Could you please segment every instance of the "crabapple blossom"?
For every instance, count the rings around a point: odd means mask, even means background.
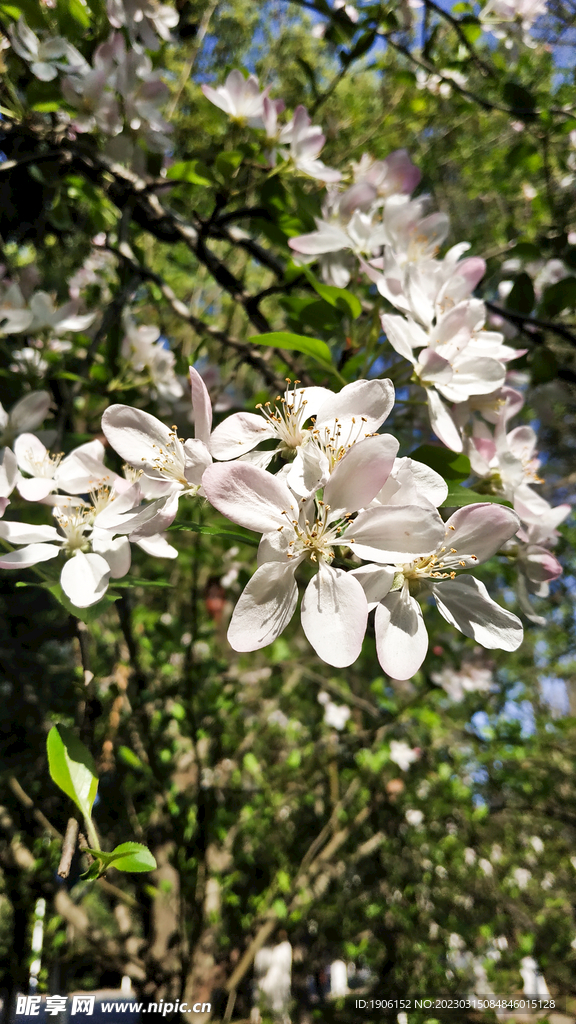
[[[298,498],[283,480],[249,464],[213,465],[204,473],[203,486],[210,503],[232,521],[263,534],[259,549],[259,566],[236,605],[227,635],[233,648],[240,651],[258,650],[272,642],[288,625],[296,609],[298,593],[294,572],[307,560],[318,570],[307,586],[302,600],[301,619],[304,632],[317,654],[328,663],[342,668],[353,663],[359,655],[366,627],[368,607],[364,592],[352,573],[332,566],[337,547],[349,547],[362,557],[373,557],[383,562],[396,560],[395,553],[408,548],[413,551],[434,550],[445,530],[436,510],[422,510],[412,506],[366,508],[389,474],[388,454],[380,455],[383,438],[378,435],[361,441],[346,452],[327,481],[322,498]],[[357,509],[365,509],[352,519]]]
[[[416,748],[410,748],[406,742],[393,740],[390,743],[390,760],[397,764],[403,771],[407,771],[412,763],[418,760],[420,751]]]
[[[481,646],[514,651],[520,645],[523,635],[521,622],[515,615],[497,605],[489,596],[484,585],[472,576],[456,574],[463,568],[472,568],[493,556],[518,530],[520,520],[512,510],[494,504],[482,503],[460,508],[445,524],[444,538],[432,555],[424,556],[403,564],[397,563],[396,568],[369,565],[351,571],[362,584],[371,608],[376,608],[375,627],[378,658],[385,672],[393,678],[402,680],[412,677],[421,666],[428,649],[428,636],[417,595],[424,589],[433,595],[442,616],[465,635],[474,638]]]
[[[470,299],[460,303],[439,317],[435,325],[426,333],[414,320],[384,313],[381,317],[382,326],[393,348],[412,363],[414,370],[414,379],[426,389],[432,428],[445,445],[455,451],[463,451],[463,441],[452,415],[442,399],[457,403],[465,401],[473,395],[490,394],[503,385],[506,373],[505,362],[517,353],[504,344],[502,335],[484,330],[485,306],[480,300]],[[422,349],[416,359],[415,349]]]
[[[254,127],[264,127],[263,117],[264,113],[263,103],[268,96],[269,86],[261,92],[257,77],[251,74],[246,79],[241,71],[236,69],[231,71],[223,85],[215,88],[205,84],[201,86],[203,94],[208,100],[235,120],[246,121]]]
[[[78,50],[66,39],[62,37],[48,37],[41,39],[30,29],[22,15],[17,24],[9,25],[8,32],[13,49],[29,65],[33,74],[42,81],[50,81],[57,77],[59,71],[81,71],[89,66]]]
[[[4,289],[0,302],[0,335],[9,335],[25,332],[30,326],[33,319],[33,314],[27,307],[26,302],[18,284],[13,283]]]
[[[154,326],[136,325],[131,318],[127,317],[124,324],[126,332],[121,345],[121,355],[139,373],[148,372],[152,384],[160,397],[170,400],[176,400],[184,394],[183,388],[176,376],[174,369],[176,360],[174,354],[164,344],[160,336],[160,329]]]
[[[159,38],[169,42],[171,29],[175,28],[179,20],[179,14],[172,6],[156,2],[156,0],[107,0],[106,7],[109,22],[115,28],[127,28],[131,43],[141,43],[146,48],[152,50],[158,49],[159,43]]]
[[[475,692],[489,692],[493,688],[494,682],[492,670],[466,662],[462,662],[460,669],[454,669],[447,666],[440,671],[431,674],[432,681],[443,688],[451,700],[458,702],[463,700],[466,693]]]
[[[341,181],[342,176],[340,172],[325,165],[318,157],[325,143],[325,137],[319,126],[312,125],[311,120],[304,106],[300,105],[295,109],[293,118],[280,130],[279,139],[280,146],[289,144],[289,150],[286,154],[292,161],[297,170],[306,175],[326,183]]]
[[[78,314],[79,303],[75,300],[70,301],[61,307],[56,308],[50,294],[39,290],[31,296],[28,305],[33,317],[30,330],[35,332],[43,330],[49,330],[58,336],[69,331],[74,332],[83,331],[92,324],[96,316],[96,313]]]
[[[263,468],[268,466],[276,454],[291,462],[287,475],[289,485],[301,495],[311,493],[327,479],[331,470],[350,447],[378,429],[389,415],[394,403],[394,388],[390,380],[361,380],[345,386],[338,395],[322,387],[296,388],[296,381],[292,389],[289,382],[283,397],[278,396],[276,405],[260,406],[260,414],[240,413],[231,415],[212,432],[209,447],[214,458],[227,461],[243,456]],[[253,452],[259,442],[272,439],[280,442],[273,451]],[[399,444],[387,434],[392,461]]]
[[[376,160],[367,153],[363,154],[357,163],[352,162],[352,170],[355,183],[362,184],[367,184],[375,188],[378,198],[385,198],[394,194],[411,194],[420,182],[421,172],[412,162],[407,150],[402,149],[391,152],[384,160]]]

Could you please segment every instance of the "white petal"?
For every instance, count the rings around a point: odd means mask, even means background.
[[[319,408],[315,426],[320,429],[327,427],[333,430],[337,418],[341,426],[340,444],[347,444],[356,439],[372,433],[378,429],[386,419],[394,405],[395,391],[391,380],[362,380],[346,385],[339,393],[328,398]],[[346,435],[348,431],[352,432],[350,438]]]
[[[382,314],[381,319],[382,326],[389,342],[396,352],[414,364],[413,348],[419,345],[425,347],[428,343],[428,337],[417,325],[408,322],[401,316]]]
[[[5,447],[0,453],[0,496],[7,498],[13,490],[17,482],[19,476],[17,462],[14,452],[9,447]]]
[[[454,362],[454,375],[451,381],[445,384],[439,382],[438,387],[448,400],[458,402],[462,401],[473,395],[489,394],[498,388],[504,383],[506,372],[504,365],[495,359],[489,358],[479,358]]]
[[[344,534],[342,541],[362,558],[380,563],[393,563],[411,561],[414,557],[434,552],[441,544],[444,538],[445,526],[440,516],[434,509],[411,506],[391,506],[374,507],[360,513]]]
[[[194,418],[195,437],[204,442],[209,448],[212,423],[212,407],[208,391],[202,377],[194,367],[190,366],[189,368],[191,387],[191,395]]]
[[[0,559],[0,568],[9,569],[17,568],[24,569],[55,557],[59,554],[60,548],[50,544],[37,543],[33,543],[28,546],[1,556]]]
[[[131,539],[136,540],[142,537],[148,537],[164,531],[173,523],[178,510],[179,492],[175,492],[157,500],[144,508],[144,510],[133,515],[129,513],[125,514],[126,525],[122,527],[114,526],[114,533],[129,534]]]
[[[264,470],[246,463],[235,463],[231,465],[213,465],[205,471],[203,479],[203,488],[211,504],[219,511],[233,522],[260,533],[267,533],[286,525],[287,519],[283,512],[292,512],[291,519],[298,518],[298,501],[291,493],[285,483]]]
[[[60,581],[62,589],[73,605],[79,608],[89,607],[97,602],[105,593],[109,584],[110,570],[108,563],[101,555],[77,551],[65,564],[62,570]]]
[[[395,568],[373,564],[369,564],[350,571],[351,573],[361,584],[365,593],[368,603],[369,610],[373,609],[389,592],[393,582],[395,574]]]
[[[228,639],[233,649],[240,652],[246,652],[261,649],[274,641],[289,623],[296,608],[298,597],[298,591],[294,578],[294,565],[278,562],[269,562],[260,566],[245,588],[236,605],[228,631]]]
[[[353,445],[335,467],[324,490],[324,499],[331,509],[353,512],[368,505],[385,483],[393,466],[400,443],[390,434],[379,434]]]
[[[3,517],[5,511],[8,505],[11,504],[7,497],[0,497],[0,518]]]
[[[302,496],[308,496],[324,485],[329,477],[329,464],[327,456],[314,442],[310,442],[299,447],[294,460],[288,467],[285,480],[293,491]]]
[[[93,523],[95,528],[105,530],[113,530],[116,524],[121,525],[126,521],[120,517],[138,507],[141,499],[139,483],[137,482],[130,486],[122,493],[116,497],[95,516]]]
[[[335,252],[352,247],[351,239],[343,229],[334,224],[322,221],[317,221],[319,230],[290,239],[288,245],[297,252],[308,255],[318,255]]]
[[[448,622],[486,648],[513,651],[519,647],[523,638],[523,628],[519,619],[512,613],[502,608],[491,599],[483,583],[471,576],[464,575],[455,579],[429,585],[436,600],[439,612]]]
[[[14,452],[20,469],[32,476],[36,475],[37,469],[35,463],[42,463],[47,454],[47,450],[45,446],[36,435],[29,433],[23,433],[14,441]]]
[[[375,618],[376,645],[379,662],[386,673],[393,678],[401,680],[411,678],[419,669],[426,655],[428,647],[428,636],[419,603],[411,596],[406,583],[402,589],[387,595],[377,608]]]
[[[127,537],[121,536],[114,539],[108,531],[96,529],[92,531],[91,540],[92,548],[94,552],[103,556],[110,567],[110,575],[114,578],[121,578],[128,573],[131,563],[131,554],[130,543]]]
[[[27,431],[33,430],[41,424],[46,417],[52,400],[50,395],[47,391],[30,392],[18,401],[11,410],[9,420],[13,431],[18,434]]]
[[[25,500],[33,502],[42,500],[55,489],[54,481],[43,477],[35,477],[26,479],[22,477],[17,486],[18,491]]]
[[[257,414],[240,412],[229,416],[215,428],[211,436],[210,449],[214,458],[226,461],[234,459],[251,450],[262,441],[275,436],[275,432],[263,417]]]
[[[148,554],[154,557],[175,559],[178,555],[178,550],[169,543],[164,534],[155,534],[149,537],[141,537],[135,540],[139,547]]]
[[[512,509],[493,503],[479,503],[459,508],[446,522],[446,536],[445,543],[448,550],[442,557],[447,569],[459,569],[462,561],[466,561],[466,567],[470,568],[492,557],[504,543],[515,535],[520,527],[520,519]]]
[[[39,542],[51,542],[62,540],[55,527],[43,525],[35,526],[22,523],[4,521],[0,526],[0,538],[1,538],[13,544],[33,544]]]
[[[452,417],[437,392],[431,388],[426,390],[429,410],[430,422],[433,430],[437,437],[452,451],[461,452],[464,444]]]
[[[143,463],[154,466],[161,450],[170,444],[173,432],[158,419],[142,410],[123,405],[116,404],[107,408],[102,417],[102,430],[114,450],[125,460],[141,468]]]
[[[335,569],[320,561],[319,571],[308,584],[302,600],[301,617],[304,633],[319,657],[327,663],[336,667],[350,666],[360,654],[367,624],[368,608],[365,594],[359,582],[351,574],[339,569]]]

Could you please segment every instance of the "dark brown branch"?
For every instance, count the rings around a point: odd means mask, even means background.
[[[531,326],[541,331],[547,331],[557,335],[570,343],[571,345],[576,346],[576,333],[563,325],[549,321],[501,308],[494,303],[484,300],[487,308],[492,312],[498,315],[524,330],[537,344],[539,340],[530,329]]]

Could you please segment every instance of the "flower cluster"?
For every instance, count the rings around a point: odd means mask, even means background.
[[[300,612],[303,631],[319,657],[338,668],[352,664],[360,655],[370,610],[375,609],[377,653],[384,670],[396,679],[409,678],[420,668],[429,643],[419,600],[431,594],[445,620],[484,646],[515,650],[523,639],[521,621],[492,601],[482,583],[466,572],[492,556],[519,531],[519,518],[513,510],[489,503],[468,505],[444,523],[436,507],[446,498],[446,484],[431,468],[397,456],[399,442],[390,434],[377,432],[393,408],[394,394],[390,380],[357,381],[336,394],[324,388],[287,386],[285,394],[256,414],[235,412],[212,430],[212,407],[206,387],[197,370],[190,368],[196,437],[185,439],[144,410],[112,404],[102,416],[102,429],[109,443],[130,467],[122,478],[104,466],[102,444],[97,440],[81,446],[64,458],[49,455],[39,438],[22,432],[4,458],[8,495],[14,487],[25,500],[52,504],[58,527],[2,523],[1,538],[19,548],[0,559],[2,568],[25,568],[64,554],[60,583],[70,601],[80,607],[98,602],[112,579],[129,572],[131,541],[157,556],[176,557],[163,532],[175,519],[179,500],[200,494],[233,522],[261,534],[257,569],[235,606],[227,637],[236,651],[253,651],[273,642],[291,621],[298,603],[298,577],[306,581]],[[257,452],[259,442],[274,439],[279,443],[274,451]],[[275,474],[266,469],[278,458],[282,464]]]

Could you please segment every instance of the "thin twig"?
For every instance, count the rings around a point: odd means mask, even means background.
[[[79,824],[75,817],[69,818],[63,844],[61,857],[57,872],[60,878],[64,879],[68,877],[77,842],[79,830]]]

